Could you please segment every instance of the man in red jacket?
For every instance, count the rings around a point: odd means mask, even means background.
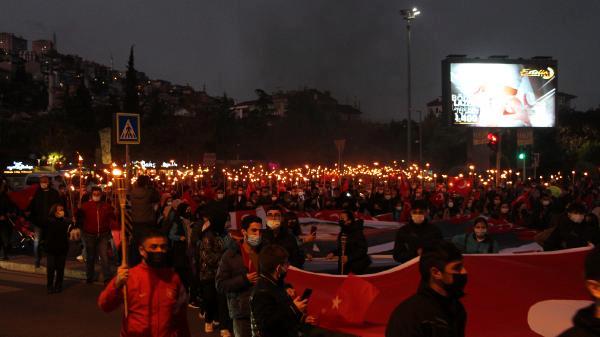
[[[180,279],[173,269],[167,266],[167,256],[168,242],[164,234],[154,230],[149,230],[142,236],[139,251],[143,258],[143,262],[130,269],[124,265],[120,267],[117,275],[108,285],[100,295],[98,302],[99,307],[106,312],[110,312],[116,309],[124,302],[123,288],[126,284],[127,298],[127,316],[123,315],[120,337],[191,337],[187,319],[187,293]]]
[[[82,230],[82,238],[84,241],[86,253],[86,271],[87,283],[93,283],[95,276],[95,262],[100,256],[103,273],[104,281],[106,283],[111,279],[112,274],[108,259],[109,240],[111,239],[111,223],[115,221],[115,213],[113,207],[105,201],[102,201],[102,190],[98,187],[93,187],[91,199],[83,204],[78,211],[77,220],[78,225]]]

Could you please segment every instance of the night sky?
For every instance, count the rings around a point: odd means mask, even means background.
[[[502,1],[462,0],[393,1],[385,0],[228,0],[162,1],[136,0],[70,1],[26,0],[22,1],[4,1],[0,7],[0,31],[13,32],[29,40],[51,38],[56,31],[59,51],[78,55],[108,65],[112,53],[116,69],[125,69],[130,44],[136,45],[136,68],[154,78],[165,79],[177,84],[189,84],[200,90],[204,84],[210,95],[226,93],[237,101],[255,98],[254,89],[261,88],[268,91],[298,89],[306,86],[329,91],[343,103],[352,103],[358,98],[367,119],[384,120],[404,118],[406,102],[406,29],[398,9],[416,6],[423,12],[413,24],[413,103],[415,111],[424,109],[427,102],[441,95],[441,61],[447,54],[464,54],[475,57],[506,55],[513,57],[552,56],[559,61],[559,91],[577,95],[575,106],[582,111],[600,105],[600,22],[600,0],[506,0]]]

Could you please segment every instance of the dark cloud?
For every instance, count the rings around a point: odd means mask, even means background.
[[[451,1],[427,0],[414,3],[379,0],[296,0],[128,1],[109,0],[100,2],[35,0],[4,4],[0,14],[1,30],[16,32],[30,39],[49,38],[56,32],[60,51],[77,54],[107,64],[112,53],[117,67],[125,67],[129,44],[136,43],[137,67],[151,76],[200,87],[205,84],[211,94],[220,94],[224,91],[239,99],[252,98],[257,87],[269,90],[298,88],[306,86],[329,90],[343,102],[359,98],[368,118],[383,120],[405,117],[406,73],[405,26],[397,10],[417,4],[423,13],[414,24],[413,41],[414,106],[417,110],[423,108],[426,102],[441,94],[440,62],[447,54],[463,54],[482,57],[498,54],[519,57],[550,55],[559,60],[559,90],[578,95],[577,106],[583,109],[600,105],[597,81],[600,71],[593,62],[600,56],[600,45],[597,41],[598,26],[596,16],[600,11],[600,1],[581,0],[574,3],[560,0],[498,1],[457,0]]]

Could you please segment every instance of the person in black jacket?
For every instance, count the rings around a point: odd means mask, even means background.
[[[464,288],[467,282],[467,272],[463,264],[461,252],[451,243],[442,240],[437,246],[424,249],[419,262],[419,269],[421,276],[421,281],[417,293],[398,305],[392,313],[388,321],[385,334],[386,337],[432,337],[436,336],[453,337],[464,337],[467,314],[463,305],[459,300],[464,294]]]
[[[399,229],[396,235],[395,243],[393,253],[394,260],[401,263],[408,261],[420,254],[424,248],[428,248],[434,245],[443,239],[442,234],[439,228],[433,224],[430,224],[427,220],[427,208],[424,202],[420,201],[414,201],[411,210],[409,223]]]
[[[297,297],[293,299],[289,296],[285,286],[284,280],[289,264],[287,251],[279,245],[268,245],[263,248],[259,256],[259,268],[260,272],[258,281],[252,292],[250,302],[252,330],[253,336],[268,337],[298,337],[307,306],[308,300]]]
[[[48,294],[57,293],[61,292],[62,288],[66,258],[69,242],[69,229],[70,223],[65,217],[65,207],[60,204],[56,204],[51,207],[49,220],[46,232],[47,271],[47,288]]]
[[[44,238],[49,219],[50,209],[53,205],[61,202],[58,191],[50,186],[50,181],[48,176],[42,176],[40,179],[40,188],[35,193],[28,207],[28,211],[30,211],[30,217],[34,226],[35,234],[34,245],[35,265],[36,269],[40,267],[41,255],[40,243]]]
[[[596,226],[584,222],[586,210],[584,205],[579,203],[573,203],[567,207],[567,217],[563,216],[559,221],[558,224],[543,245],[544,250],[548,251],[572,248],[582,247],[586,246],[590,243],[596,245],[600,244],[600,229]]]
[[[586,286],[595,303],[585,308],[579,310],[573,318],[573,322],[574,326],[561,334],[559,337],[587,337],[600,336],[600,248],[598,246],[587,255],[585,262],[585,280]]]
[[[338,256],[338,274],[364,274],[372,262],[368,254],[368,245],[363,232],[363,224],[362,220],[355,220],[354,215],[351,211],[344,211],[340,213],[340,232],[337,239],[337,247],[335,251],[328,254],[327,259],[332,259]]]
[[[303,252],[299,247],[297,239],[288,227],[284,224],[282,212],[279,207],[272,207],[267,212],[267,228],[262,233],[262,238],[263,244],[276,244],[282,246],[287,251],[291,265],[298,268],[302,268],[304,264],[305,260]]]
[[[244,238],[242,242],[230,241],[227,249],[220,260],[215,279],[216,285],[218,291],[226,294],[228,307],[230,316],[233,321],[233,328],[235,337],[251,337],[250,316],[250,305],[249,300],[251,292],[258,279],[258,268],[259,262],[258,255],[261,245],[261,236],[262,220],[258,217],[249,215],[242,220],[241,231]]]

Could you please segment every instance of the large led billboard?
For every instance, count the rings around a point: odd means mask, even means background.
[[[557,88],[557,72],[556,61],[548,59],[514,60],[478,59],[454,59],[449,58],[443,62],[444,76],[444,101],[446,110],[451,112],[453,124],[480,127],[553,127],[555,123],[555,100]]]

